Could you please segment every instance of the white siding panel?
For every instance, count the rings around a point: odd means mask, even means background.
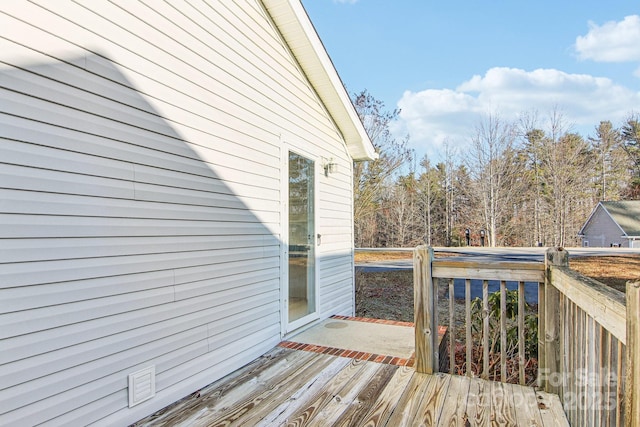
[[[321,275],[322,279],[322,284],[323,288],[327,289],[337,284],[341,284],[352,279],[352,272],[349,268],[349,270],[340,271],[335,269],[330,269],[332,270],[327,270],[327,272]]]
[[[16,262],[27,262],[70,259],[75,258],[94,258],[110,256],[121,256],[183,252],[245,248],[261,248],[269,244],[278,246],[274,239],[269,239],[263,236],[167,236],[165,237],[150,237],[130,238],[132,237],[66,239],[43,240],[39,239],[21,239],[7,240],[0,250],[0,259],[3,263]],[[78,254],[80,248],[82,253]]]
[[[57,425],[68,425],[66,420],[74,419],[76,423],[85,424],[96,420],[113,412],[113,408],[122,409],[126,408],[126,381],[122,380],[127,374],[145,366],[141,363],[131,365],[131,361],[144,360],[144,357],[138,357],[134,354],[129,354],[134,359],[130,361],[125,358],[121,361],[114,360],[113,365],[118,370],[91,381],[83,381],[83,385],[74,388],[66,389],[65,374],[72,376],[73,372],[59,372],[60,383],[40,387],[35,394],[46,395],[49,391],[49,396],[35,401],[28,407],[23,407],[6,415],[25,424],[37,424],[53,417],[61,416],[53,422]],[[180,342],[170,343],[166,341],[153,344],[161,351],[170,350],[174,344],[178,352],[171,352],[150,362],[156,364],[161,373],[164,369],[162,365],[167,365],[167,369],[187,362],[198,356],[206,356],[206,340],[186,347]],[[86,404],[94,410],[89,411],[83,410],[77,411],[86,415],[85,419],[70,418],[70,414],[64,414],[81,406]],[[194,337],[206,335],[206,329],[202,328],[194,333]],[[26,408],[35,408],[34,412],[23,410]],[[78,372],[78,377],[82,381],[82,372]],[[87,373],[104,372],[94,370]],[[30,395],[23,397],[31,401]],[[97,364],[101,369],[103,364]],[[117,399],[111,398],[118,395]],[[191,349],[191,353],[185,351]]]
[[[163,137],[152,138],[147,134],[135,129],[127,129],[131,132],[123,132],[116,128],[112,132],[96,124],[86,127],[73,124],[84,129],[77,130],[19,117],[8,116],[0,113],[0,134],[9,139],[81,153],[120,160],[131,163],[152,165],[166,169],[182,171],[205,176],[212,176],[211,168],[205,163],[198,161],[197,155],[191,149],[180,153],[169,153],[159,149],[168,147],[162,145]],[[40,111],[40,117],[51,117],[44,111]],[[103,131],[101,136],[97,131]],[[171,156],[166,154],[176,154]]]
[[[273,290],[277,284],[267,282],[255,285],[224,290],[198,298],[179,301],[174,303],[155,306],[106,318],[102,318],[54,329],[50,329],[6,339],[0,342],[0,363],[5,363],[53,351],[59,348],[61,343],[71,346],[94,340],[98,337],[116,334],[171,320],[170,325],[184,321],[184,327],[193,327],[213,321],[222,313],[228,314],[238,311],[249,310],[256,305],[263,305],[277,300],[278,292]],[[94,341],[87,350],[91,353],[112,350],[103,348],[96,349]],[[192,313],[203,311],[193,318]],[[168,333],[165,324],[165,329],[159,333]],[[125,342],[124,345],[132,345]]]
[[[134,182],[89,176],[85,176],[80,181],[75,174],[23,167],[0,163],[0,184],[1,188],[46,192],[64,192],[68,194],[90,195],[101,197],[134,198]]]
[[[0,288],[57,282],[81,280],[90,278],[142,273],[147,271],[187,268],[195,266],[216,264],[242,260],[250,261],[256,258],[278,257],[279,253],[279,247],[272,248],[242,249],[230,249],[214,251],[199,251],[119,257],[96,258],[11,264],[4,267],[0,273]]]
[[[251,101],[250,105],[259,118],[272,116],[279,113],[266,107],[275,101],[283,110],[292,105],[283,93],[284,87],[274,90],[280,85],[276,79],[263,80],[272,73],[265,72],[259,73],[253,72],[253,67],[264,67],[254,59],[251,63],[242,56],[251,54],[249,50],[241,49],[242,54],[228,48],[227,43],[233,43],[236,47],[240,38],[232,37],[222,44],[210,35],[215,34],[219,37],[232,28],[222,19],[214,19],[219,12],[215,10],[209,12],[214,16],[213,27],[210,32],[201,34],[206,43],[189,33],[185,32],[169,18],[180,16],[171,8],[154,4],[153,9],[127,2],[128,14],[106,3],[96,6],[92,1],[82,2],[93,11],[102,15],[118,15],[116,19],[119,25],[130,28],[141,28],[143,32],[148,31],[157,37],[147,37],[129,36],[124,33],[118,34],[116,29],[108,32],[127,38],[127,46],[143,53],[147,59],[155,64],[161,64],[175,59],[176,67],[172,71],[193,81],[203,78],[212,78],[223,83],[224,88],[219,88],[218,92],[223,94],[228,87],[227,99],[238,99],[238,94],[244,94],[246,88],[255,94],[252,98],[247,97],[245,101]],[[178,51],[183,52],[179,58],[172,53]],[[154,8],[160,8],[162,13],[154,12]],[[198,28],[190,26],[190,32]],[[151,19],[154,24],[147,24]],[[231,15],[225,14],[225,18]]]
[[[0,324],[4,325],[0,333],[0,339],[26,334],[38,331],[113,315],[125,312],[132,311],[174,301],[174,291],[171,287],[115,296],[73,303],[0,315]]]
[[[340,170],[329,177],[320,176],[317,232],[324,236],[318,250],[320,317],[352,313],[351,162],[339,132],[258,1],[198,2],[111,1],[0,2],[0,26],[3,30],[0,99],[0,371],[0,425],[79,424],[126,425],[223,376],[271,348],[280,338],[281,234],[287,231],[281,220],[281,140],[319,160],[333,158]],[[150,364],[157,365],[157,397],[134,408],[127,408],[126,374]]]
[[[50,149],[45,147],[21,143],[16,141],[2,140],[3,151],[0,162],[13,165],[52,170],[129,181],[134,180],[134,167],[130,164],[115,161],[84,154],[75,153],[67,151]],[[3,185],[5,181],[0,181]]]
[[[51,62],[53,57],[8,39],[0,39],[0,49],[3,53],[3,57],[12,59],[14,70],[21,69],[35,76],[40,76],[81,90],[112,99],[123,105],[127,105],[138,110],[152,112],[148,103],[139,94],[126,86],[127,81],[114,68],[113,64],[104,58],[94,56],[90,57],[78,57],[79,49],[71,44],[62,41],[49,34],[43,33],[39,37],[54,45],[62,43],[69,47],[71,55],[57,55],[58,62]],[[97,74],[104,75],[104,79],[96,79],[94,74],[89,74],[85,71],[90,68],[94,68],[102,70]],[[21,25],[21,30],[27,34],[35,29],[27,24],[18,22],[14,25]],[[35,64],[47,64],[36,67],[30,65]],[[95,65],[91,67],[87,66],[88,61]],[[119,84],[113,84],[116,80]]]
[[[210,140],[217,143],[210,147],[222,153],[231,154],[246,159],[256,159],[256,150],[240,145],[230,144],[229,141],[241,141],[258,137],[263,141],[268,141],[272,135],[265,132],[261,135],[239,132],[243,129],[250,131],[250,126],[247,122],[234,123],[233,110],[216,113],[221,116],[227,115],[230,117],[221,117],[220,123],[226,123],[213,135],[205,131],[213,125],[210,115],[211,105],[203,105],[195,109],[199,114],[162,102],[164,117],[171,117],[170,123],[149,105],[143,110],[111,99],[110,96],[95,95],[91,92],[73,87],[48,78],[16,70],[14,73],[5,73],[4,83],[13,90],[22,93],[36,90],[40,99],[52,100],[75,111],[88,111],[94,115],[132,126],[172,137],[185,133],[191,133],[194,141]],[[275,158],[278,154],[277,147],[266,145],[269,150],[258,150],[261,156],[271,156]],[[158,101],[154,101],[154,108],[159,108]],[[174,95],[173,102],[177,102]],[[192,103],[198,101],[188,100]]]
[[[258,348],[265,336],[275,337],[279,337],[279,325],[270,325],[264,329],[246,336],[227,345],[215,348],[220,352],[210,352],[200,359],[194,359],[188,362],[175,367],[158,376],[156,384],[157,388],[162,389],[166,388],[178,382],[183,378],[192,376],[198,374],[211,365],[208,363],[203,363],[203,359],[212,358],[221,353],[233,354],[237,352],[237,349],[243,349],[256,346]]]
[[[209,351],[214,351],[222,347],[232,344],[239,339],[252,334],[257,330],[268,328],[270,330],[269,335],[274,336],[279,334],[279,327],[280,313],[272,311],[269,315],[261,317],[257,317],[248,322],[243,324],[239,324],[237,319],[229,318],[209,326],[209,330],[216,332],[208,338],[208,345]]]
[[[117,276],[60,283],[44,284],[29,286],[0,289],[0,312],[9,313],[24,310],[29,310],[42,307],[67,304],[80,301],[158,288],[173,285],[174,281],[174,273],[171,269],[167,271],[149,272],[133,275]]]
[[[342,251],[329,252],[323,253],[321,261],[322,261],[322,269],[330,269],[336,271],[345,271],[353,269],[353,264],[350,262],[345,264],[345,258],[352,260],[352,252],[348,251],[340,250]]]
[[[230,319],[237,324],[241,322],[268,315],[277,311],[277,305],[264,305],[264,298],[255,298],[247,298],[247,306],[251,311],[242,311],[237,309],[237,305],[226,308],[209,309],[153,324],[140,328],[122,332],[111,336],[85,342],[73,346],[60,349],[50,353],[45,353],[0,366],[0,377],[3,388],[14,384],[18,384],[108,357],[119,354],[146,344],[156,342],[166,337],[175,336],[206,326],[208,336],[212,330],[223,331],[218,325],[221,319]],[[168,352],[168,348],[162,350]]]
[[[0,391],[0,399],[9,407],[16,408],[33,403],[79,386],[87,382],[93,382],[125,369],[130,369],[148,360],[150,354],[169,354],[185,346],[200,343],[199,354],[194,354],[192,358],[207,352],[206,340],[207,336],[207,326],[191,329],[191,330],[142,345],[136,346],[123,352],[118,353],[67,369],[61,370],[17,385]],[[160,373],[175,366],[172,362],[169,366],[156,365],[156,372]],[[104,389],[103,394],[109,394],[118,389]]]
[[[176,285],[183,284],[192,283],[217,277],[232,276],[241,272],[248,272],[266,270],[274,267],[274,260],[267,258],[258,258],[256,259],[231,261],[221,264],[212,266],[208,265],[184,268],[175,271],[174,274]]]
[[[0,189],[0,213],[41,215],[102,217],[119,218],[125,217],[143,219],[148,219],[208,221],[214,218],[218,221],[231,222],[260,222],[255,213],[244,209],[238,209],[213,206],[180,205],[155,202],[138,201],[134,204],[126,200],[87,197],[67,194],[62,198],[55,194]],[[279,212],[260,211],[259,214],[263,221],[269,223],[277,223],[279,219]]]
[[[130,125],[160,134],[166,133],[169,128],[165,121],[155,115],[133,108],[128,108],[121,103],[113,102],[108,99],[66,84],[60,83],[55,80],[32,73],[25,72],[16,69],[13,73],[7,71],[3,72],[3,85],[18,93],[28,93],[37,94],[37,99],[48,103],[53,102],[66,107],[70,110],[85,112],[117,122]]]
[[[105,237],[128,237],[186,235],[263,235],[268,233],[264,226],[259,224],[226,222],[220,223],[201,221],[193,221],[145,219],[79,217],[43,217],[35,215],[28,215],[20,216],[0,214],[0,238],[42,238]]]
[[[157,150],[185,157],[195,157],[193,152],[172,129],[165,125],[164,132],[160,134],[147,131],[139,128],[114,121],[82,110],[78,110],[46,100],[39,99],[32,96],[0,89],[1,103],[3,110],[7,109],[17,116],[35,121],[49,124],[89,134],[107,137],[111,139],[128,142],[135,142],[139,145],[153,147]]]
[[[258,63],[260,68],[271,76],[279,76],[273,82],[279,93],[295,92],[304,93],[307,89],[307,82],[304,81],[290,57],[284,54],[281,44],[271,34],[263,32],[270,27],[263,15],[255,13],[255,6],[247,2],[233,3],[229,2],[218,11],[203,3],[193,3],[193,7],[199,10],[200,14],[190,14],[190,17],[201,24],[206,25],[206,21],[202,17],[218,16],[228,23],[225,27],[226,32],[218,31],[211,35],[222,39],[220,40],[230,48],[229,57],[243,57],[253,63]],[[307,106],[315,108],[317,113],[322,113],[319,105],[305,98],[299,99]],[[252,15],[252,20],[238,18],[245,14]]]
[[[235,73],[245,73],[238,65],[231,71],[221,69],[217,72],[227,74],[234,79],[235,84],[231,87],[223,85],[215,86],[215,93],[211,86],[200,83],[204,79],[216,80],[220,74],[207,74],[206,69],[216,66],[213,59],[210,63],[182,46],[171,46],[172,39],[160,35],[147,25],[115,6],[108,3],[89,2],[90,11],[74,4],[68,4],[69,12],[84,15],[82,24],[86,29],[95,28],[101,29],[100,35],[90,30],[83,30],[68,22],[59,30],[63,37],[73,38],[82,32],[84,39],[83,46],[91,46],[93,40],[102,44],[109,56],[116,58],[116,62],[128,64],[125,72],[136,86],[140,80],[152,75],[154,80],[164,82],[172,81],[170,86],[183,93],[198,94],[197,99],[203,100],[212,105],[220,105],[219,98],[217,103],[209,100],[208,97],[222,95],[228,99],[237,99],[240,92]],[[130,22],[132,28],[137,28],[140,36],[130,33],[119,25]],[[246,98],[246,102],[254,107],[258,106],[255,99]],[[263,113],[255,117],[257,121],[270,113],[265,108]],[[172,117],[159,106],[155,106],[164,116]],[[176,93],[171,96],[161,96],[162,100],[176,98]],[[102,19],[99,13],[110,15],[110,20]],[[148,91],[157,95],[158,87]],[[225,117],[215,119],[221,123],[225,123]],[[137,8],[136,4],[129,3],[128,8]],[[134,70],[142,70],[142,74],[138,73],[130,74]],[[147,80],[144,85],[144,89],[151,83]],[[182,54],[179,58],[174,52],[179,52]],[[263,121],[263,129],[268,121]],[[164,64],[173,64],[169,68]],[[118,42],[110,42],[116,38]],[[154,42],[162,46],[157,47]],[[215,51],[210,52],[215,55]]]
[[[217,380],[228,373],[232,372],[256,358],[255,354],[263,354],[279,342],[277,336],[261,341],[248,342],[248,346],[242,348],[232,357],[220,357],[213,359],[202,360],[200,364],[210,366],[205,370],[167,388],[160,393],[153,399],[137,407],[133,408],[127,413],[113,411],[113,414],[100,420],[100,425],[120,425],[129,423],[129,420],[137,420],[175,401],[175,396],[185,396]],[[236,344],[221,349],[216,355],[225,354],[224,350],[231,348],[236,349]],[[69,414],[71,417],[77,412],[82,413],[84,408]],[[73,420],[77,418],[66,418]]]
[[[280,270],[276,268],[270,269],[257,269],[253,271],[250,270],[239,274],[212,278],[205,280],[183,284],[175,287],[175,299],[179,300],[191,298],[216,292],[222,287],[226,285],[236,286],[241,283],[257,283],[261,281],[268,281],[275,284],[278,283]],[[257,260],[254,266],[253,263],[250,268],[266,267],[274,264],[261,263]]]
[[[228,185],[219,179],[211,177],[203,177],[201,176],[145,166],[135,166],[135,182],[144,183],[161,186],[210,192],[226,193],[231,195],[257,198],[266,200],[277,201],[279,196],[278,190],[271,188],[261,188],[259,193],[256,195],[256,186],[252,186],[239,184],[234,185],[234,192],[230,191]]]

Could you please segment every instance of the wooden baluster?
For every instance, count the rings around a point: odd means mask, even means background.
[[[525,321],[525,282],[520,281],[518,284],[518,359],[519,381],[520,385],[525,385],[526,380],[525,375]]]
[[[483,336],[482,340],[483,350],[483,370],[481,378],[485,379],[489,379],[489,319],[488,296],[488,280],[483,280],[483,296],[482,307],[483,329]]]
[[[450,364],[449,371],[450,374],[455,374],[456,359],[455,348],[456,341],[455,332],[455,320],[454,316],[455,304],[454,282],[454,278],[450,278],[449,281],[449,360]]]
[[[465,279],[465,297],[466,335],[466,373],[468,377],[472,376],[472,354],[473,346],[471,330],[471,279]]]
[[[640,281],[635,282],[628,282],[626,286],[626,321],[627,325],[626,338],[626,373],[625,396],[626,405],[625,408],[625,427],[636,427],[640,426],[640,323]]]
[[[500,281],[500,359],[501,359],[500,363],[501,381],[506,383],[507,379],[507,354],[506,350],[507,344],[507,306],[506,281]]]

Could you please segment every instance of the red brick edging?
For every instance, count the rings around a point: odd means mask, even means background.
[[[284,341],[278,345],[281,347],[287,348],[295,350],[306,351],[331,355],[341,357],[346,357],[358,360],[361,360],[398,366],[404,366],[413,367],[415,362],[414,354],[410,359],[398,357],[374,354],[370,353],[360,352],[353,350],[349,350],[310,344],[300,343],[288,341]]]

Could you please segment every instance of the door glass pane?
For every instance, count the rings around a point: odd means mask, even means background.
[[[315,312],[315,253],[314,194],[314,162],[294,153],[289,153],[289,292],[289,323]]]

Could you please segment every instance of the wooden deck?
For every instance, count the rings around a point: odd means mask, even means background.
[[[135,426],[227,426],[231,425],[290,426],[416,426],[569,426],[557,396],[535,391],[531,388],[443,374],[429,375],[416,373],[413,367],[362,360],[314,352],[278,347],[245,367],[192,395],[135,424]]]

